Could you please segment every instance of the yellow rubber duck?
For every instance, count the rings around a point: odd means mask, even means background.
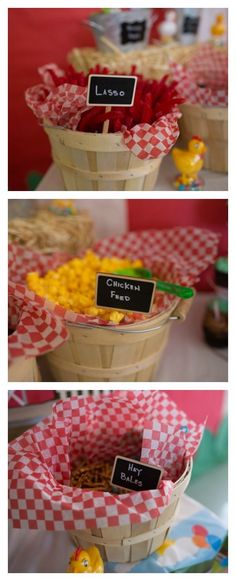
[[[104,573],[104,565],[99,550],[95,545],[85,550],[79,546],[72,554],[69,561],[68,567],[66,573]]]
[[[224,36],[226,29],[224,14],[221,13],[221,14],[216,15],[215,21],[211,27],[211,33],[214,39],[219,39],[223,36]]]
[[[173,159],[175,164],[181,175],[177,179],[178,184],[182,184],[184,186],[191,186],[192,183],[197,182],[198,174],[203,167],[204,159],[204,155],[207,149],[204,143],[199,136],[193,136],[188,144],[188,149],[184,150],[177,148],[173,148],[172,153]]]

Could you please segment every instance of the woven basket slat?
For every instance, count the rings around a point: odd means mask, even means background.
[[[144,186],[145,176],[143,176],[143,175],[138,178],[134,177],[135,178],[127,180],[125,186],[125,190],[130,191],[139,190],[137,191],[142,191],[144,190]],[[136,168],[138,168],[140,164],[140,160],[136,157],[135,156],[130,154],[129,159],[127,165],[128,169],[132,170],[136,170]]]
[[[8,382],[37,382],[41,381],[41,378],[37,363],[36,358],[32,357],[30,358],[20,357],[15,359],[13,363],[9,366],[8,375]]]
[[[109,168],[109,172],[117,173],[117,155],[112,153],[113,154],[107,154],[103,152],[93,153],[96,160],[96,165],[95,163],[93,171],[97,171],[104,176]],[[112,190],[115,186],[115,182],[117,186],[118,185],[117,181],[113,180],[113,181],[106,180],[106,186],[107,190]],[[98,184],[98,190],[104,190],[103,181],[98,181],[97,186]],[[121,186],[123,190],[123,182],[121,182]]]
[[[150,191],[154,189],[157,179],[155,172],[150,172],[150,174],[146,175],[144,182],[143,189],[143,191]]]
[[[121,528],[121,534],[125,537],[129,537],[132,533],[132,529],[130,525],[126,525],[122,527],[110,527],[105,529],[101,529],[101,536],[108,541],[119,540],[120,538],[120,532],[119,528]],[[111,546],[105,548],[105,553],[106,557],[105,557],[107,561],[114,561],[117,557],[121,559],[127,558],[128,560],[130,557],[130,546],[125,547]]]
[[[138,544],[131,545],[131,553],[130,558],[131,562],[137,561],[143,559],[150,553],[150,549],[152,544],[152,540],[148,540]],[[136,524],[132,525],[132,537],[155,529],[157,525],[158,519],[154,519],[144,524]]]

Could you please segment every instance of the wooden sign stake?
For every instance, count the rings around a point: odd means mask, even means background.
[[[106,119],[104,122],[102,132],[103,134],[107,134],[108,133],[109,125],[109,119]],[[111,107],[106,107],[105,110],[105,114],[110,112],[111,111]]]

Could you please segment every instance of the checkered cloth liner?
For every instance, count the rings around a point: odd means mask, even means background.
[[[193,104],[197,104],[208,107],[227,107],[228,101],[228,58],[227,51],[217,48],[212,45],[206,43],[198,50],[186,65],[182,65],[177,63],[170,63],[173,78],[177,83],[177,89],[186,102]]]
[[[70,487],[70,460],[82,458],[86,454],[88,458],[95,458],[113,461],[117,453],[135,457],[144,456],[141,447],[142,432],[146,422],[156,420],[166,424],[168,413],[168,423],[176,423],[176,406],[165,394],[152,390],[131,392],[121,391],[89,398],[75,396],[55,404],[51,416],[9,444],[9,517],[13,527],[20,528],[55,530],[76,530],[108,527],[142,523],[158,517],[169,503],[174,488],[171,480],[163,479],[158,490],[134,492],[117,495],[105,492],[78,489]],[[134,430],[135,436],[133,444],[131,435]]]
[[[152,125],[146,123],[137,125],[130,130],[124,129],[123,132],[124,141],[126,145],[136,157],[142,159],[161,158],[167,155],[179,137],[179,129],[177,121],[182,115],[178,112],[164,116],[158,121]]]
[[[57,78],[60,78],[64,76],[64,70],[60,69],[55,63],[49,63],[51,64],[44,65],[38,68],[38,72],[42,80],[43,84],[47,86],[49,88],[54,88],[56,87],[53,76],[50,74],[50,70]]]
[[[141,258],[146,268],[150,268],[155,276],[162,280],[185,285],[194,285],[198,280],[200,275],[216,258],[220,235],[205,229],[188,227],[186,228],[177,228],[159,231],[153,230],[137,232],[131,232],[127,234],[101,240],[94,245],[93,250],[100,256],[116,256],[134,259]],[[25,285],[25,277],[28,272],[37,270],[41,275],[46,273],[49,269],[57,267],[68,259],[68,255],[57,254],[50,257],[10,244],[9,249],[9,293],[14,295],[18,299],[48,310],[67,321],[74,323],[89,323],[105,325],[109,323],[100,319],[85,315],[77,314],[51,302],[27,289]],[[176,304],[176,297],[160,292],[156,292],[155,302],[151,316],[161,313]],[[128,315],[127,317],[122,323],[131,323]]]
[[[38,71],[42,79],[43,83],[27,89],[25,93],[25,99],[27,104],[41,123],[45,123],[49,122],[58,128],[76,130],[81,117],[82,113],[91,108],[86,105],[87,91],[87,87],[80,87],[66,83],[63,84],[58,87],[54,84],[51,76],[48,71],[50,70],[58,76],[63,76],[64,72],[53,63],[39,68]],[[175,143],[179,135],[179,130],[177,120],[182,115],[176,106],[173,111],[168,114],[152,125],[146,123],[138,125],[129,130],[125,127],[122,128],[124,143],[131,152],[141,159],[148,159],[162,157],[168,153]]]
[[[25,304],[24,301],[17,300],[14,296],[9,296],[9,327],[15,331],[8,338],[9,366],[18,357],[33,357],[41,355],[55,349],[64,343],[68,337],[68,333],[62,321],[47,310],[29,304]]]
[[[170,402],[166,394],[161,394],[159,403],[162,407],[161,419],[148,420],[144,425],[142,445],[142,455],[141,460],[148,463],[161,466],[165,468],[164,476],[176,481],[183,468],[183,461],[193,456],[196,452],[200,444],[203,434],[205,422],[199,426],[193,421],[188,419],[187,415],[183,411],[179,410],[177,406],[174,402]]]
[[[36,116],[42,123],[46,120],[48,120],[54,125],[73,130],[76,130],[78,124],[82,113],[88,109],[86,106],[86,101],[87,89],[66,83],[64,84],[52,89],[48,92],[44,85],[38,85],[28,89],[25,93],[26,102]]]

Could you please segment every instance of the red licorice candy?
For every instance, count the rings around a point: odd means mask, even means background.
[[[169,81],[168,75],[163,76],[161,80],[152,80],[144,79],[142,75],[136,73],[136,67],[132,66],[130,74],[138,77],[134,102],[132,107],[112,107],[110,112],[106,112],[105,107],[91,107],[86,111],[82,113],[81,118],[77,127],[77,131],[90,132],[102,132],[104,122],[109,119],[109,133],[119,132],[124,125],[128,130],[138,124],[147,123],[151,125],[157,121],[163,116],[171,113],[176,106],[184,101],[179,95],[176,89],[177,82]],[[79,72],[75,71],[73,67],[69,66],[66,71],[64,76],[57,76],[55,72],[49,69],[47,69],[56,87],[66,83],[84,87],[88,86],[88,76],[91,74],[122,74],[117,72],[110,73],[108,68],[97,65],[89,71],[89,75],[86,75],[83,71]]]

